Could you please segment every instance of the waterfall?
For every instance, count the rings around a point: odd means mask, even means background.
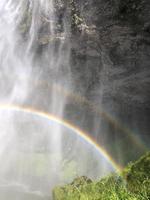
[[[42,104],[46,104],[46,108],[49,113],[57,114],[59,117],[63,117],[63,113],[66,100],[64,96],[59,96],[56,92],[56,84],[60,84],[64,85],[68,84],[69,73],[69,49],[68,42],[66,38],[67,32],[67,25],[64,19],[61,25],[63,30],[57,30],[58,22],[56,10],[56,6],[52,0],[2,0],[0,4],[0,26],[1,30],[0,35],[0,77],[0,100],[1,104],[24,105],[28,102],[30,106],[35,105],[35,107],[38,100]],[[1,152],[2,156],[9,146],[17,149],[16,123],[15,125],[16,117],[15,113],[9,112],[5,112],[6,120],[1,112],[1,120],[4,124],[0,129],[5,130],[1,136]],[[61,126],[52,123],[51,128],[52,133],[49,134],[48,142],[50,147],[50,151],[57,152],[61,158]],[[35,88],[34,82],[39,83],[43,81],[49,81],[49,83],[51,88],[48,99],[44,99],[45,97],[38,94]],[[53,161],[50,166],[51,170],[51,174],[58,169],[60,164]],[[35,143],[36,143],[35,139],[31,139],[29,147],[30,146],[32,150]],[[15,152],[14,155],[10,154],[8,155],[8,159],[14,159]],[[9,120],[9,128],[5,127],[8,122]],[[41,55],[38,51],[43,48]],[[7,172],[7,165],[3,170]],[[43,45],[44,38],[47,41]],[[40,96],[36,98],[36,93]],[[21,177],[23,172],[19,172]],[[65,73],[63,70],[65,65]],[[6,141],[6,137],[10,137]],[[1,159],[3,161],[3,155]],[[10,131],[10,126],[11,128],[11,134]]]
[[[1,0],[0,5],[0,102],[0,161],[1,165],[0,172],[0,199],[7,200],[15,198],[14,194],[19,196],[21,192],[25,194],[21,199],[33,199],[33,195],[37,195],[37,199],[43,199],[43,191],[47,196],[50,191],[56,184],[65,183],[72,180],[72,178],[81,175],[90,175],[96,177],[105,172],[112,170],[110,163],[103,158],[99,159],[99,154],[95,153],[94,147],[72,132],[81,132],[64,122],[63,121],[66,105],[68,101],[68,91],[72,86],[72,76],[70,66],[70,55],[71,49],[70,38],[70,22],[69,13],[61,1],[47,0]],[[95,161],[90,161],[90,165],[86,164],[92,159]],[[5,187],[8,188],[8,192],[4,190]],[[25,195],[31,193],[31,197]],[[69,175],[71,169],[73,174]],[[101,172],[98,171],[101,165]],[[52,118],[46,116],[49,114]],[[67,165],[67,169],[63,166]]]

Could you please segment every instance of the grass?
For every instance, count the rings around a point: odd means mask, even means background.
[[[76,178],[72,183],[62,187],[58,187],[54,188],[53,193],[53,199],[56,200],[150,200],[150,152],[147,153],[147,154],[142,157],[137,161],[133,163],[131,163],[123,170],[121,174],[117,174],[115,173],[108,176],[96,182],[93,182],[89,179],[83,176],[83,177]]]

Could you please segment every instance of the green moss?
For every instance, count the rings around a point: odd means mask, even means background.
[[[56,187],[53,191],[53,199],[56,200],[146,200],[150,199],[150,152],[144,156],[136,162],[129,164],[123,171],[121,175],[115,174],[115,173],[108,176],[96,182],[93,182],[89,179],[85,177],[76,178],[72,183],[67,185],[63,187]]]
[[[150,152],[147,153],[147,154],[142,157],[137,161],[128,165],[125,169],[122,174],[125,179],[127,183],[127,189],[134,193],[144,195],[148,198],[150,198]]]

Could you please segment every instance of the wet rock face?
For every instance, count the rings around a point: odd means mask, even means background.
[[[73,51],[73,55],[75,58],[75,66],[71,67],[74,69],[77,68],[77,70],[81,69],[81,73],[83,67],[79,67],[79,65],[86,65],[86,73],[84,69],[85,76],[91,71],[99,67],[99,73],[103,73],[103,83],[106,93],[111,92],[113,97],[119,94],[124,96],[124,101],[129,103],[133,101],[140,104],[146,104],[145,106],[149,107],[149,97],[148,93],[149,91],[148,85],[149,71],[149,61],[150,39],[149,25],[150,15],[148,11],[150,7],[150,3],[146,0],[136,1],[129,0],[123,1],[119,0],[109,1],[105,1],[101,0],[101,2],[92,1],[92,3],[86,4],[85,9],[87,5],[92,6],[90,11],[83,10],[87,13],[93,13],[90,23],[86,17],[89,14],[84,14],[87,27],[83,31],[79,37],[72,40],[77,42],[72,47]],[[95,58],[96,63],[90,67],[89,61]],[[95,77],[93,76],[89,82]]]
[[[128,127],[135,133],[136,132],[147,144],[150,127],[148,122],[150,115],[150,90],[149,86],[150,82],[150,72],[149,68],[150,62],[150,12],[150,2],[147,0],[112,0],[114,1],[106,0],[96,1],[80,1],[81,15],[84,21],[81,33],[72,37],[72,68],[75,90],[98,106],[102,105],[102,107],[112,114],[120,121]],[[116,131],[114,130],[112,140],[119,136],[114,134]],[[107,130],[111,135],[111,130]],[[126,150],[123,147],[122,151]]]

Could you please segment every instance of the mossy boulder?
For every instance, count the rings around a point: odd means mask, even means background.
[[[92,180],[86,177],[87,176],[82,176],[80,177],[79,177],[75,179],[74,180],[71,184],[71,185],[75,187],[79,187],[83,185],[88,185],[86,184],[92,183]]]
[[[69,184],[63,187],[56,187],[53,191],[53,199],[56,200],[62,200],[66,199],[69,200],[70,197],[71,199],[72,194],[75,194],[76,197],[73,198],[77,199],[80,198],[80,194],[79,193],[80,189],[84,186],[86,186],[91,183],[93,183],[91,182],[93,181],[85,176],[81,176],[83,177],[79,177],[75,179],[74,180],[71,184]]]

